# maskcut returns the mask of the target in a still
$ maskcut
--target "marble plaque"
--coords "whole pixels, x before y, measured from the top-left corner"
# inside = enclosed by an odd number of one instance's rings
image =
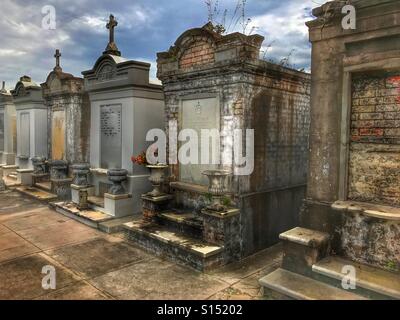
[[[4,113],[0,113],[0,151],[4,151],[5,149],[5,128],[4,117]]]
[[[65,111],[59,111],[54,111],[52,115],[52,134],[51,138],[52,144],[52,160],[63,160],[65,157]]]
[[[24,112],[20,114],[20,125],[19,132],[20,134],[18,140],[19,156],[29,157],[30,155],[30,113],[26,112]]]
[[[197,132],[199,139],[199,148],[201,147],[200,140],[202,129],[215,129],[220,130],[220,110],[218,100],[217,98],[208,98],[206,99],[184,100],[182,104],[181,114],[181,129],[192,129]],[[201,154],[201,150],[199,150],[199,164],[179,165],[180,175],[180,181],[202,185],[208,185],[208,181],[207,177],[203,176],[202,172],[206,170],[216,169],[218,165],[211,165],[213,164],[206,165],[200,164]]]
[[[122,105],[105,105],[100,107],[100,128],[101,134],[100,138],[101,142],[100,156],[101,162],[101,168],[108,169],[117,168],[121,168],[122,162]]]

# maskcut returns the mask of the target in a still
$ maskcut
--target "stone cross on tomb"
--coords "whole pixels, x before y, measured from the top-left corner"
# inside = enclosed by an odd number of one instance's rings
[[[109,29],[109,42],[112,43],[114,42],[114,30],[118,23],[114,16],[112,15],[110,15],[110,19],[106,26],[107,29]]]
[[[54,69],[54,71],[60,71],[62,70],[60,66],[60,60],[61,54],[59,49],[56,49],[55,55],[54,56],[56,59],[56,65]]]
[[[105,54],[109,54],[119,56],[121,55],[120,51],[118,49],[116,44],[115,43],[114,34],[115,28],[118,24],[118,22],[112,14],[111,14],[109,18],[109,22],[106,25],[106,27],[109,31],[109,42],[104,53]]]

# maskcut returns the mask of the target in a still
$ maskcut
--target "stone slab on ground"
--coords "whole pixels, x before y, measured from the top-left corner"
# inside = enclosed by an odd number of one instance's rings
[[[298,300],[366,300],[366,298],[347,291],[336,288],[304,276],[303,276],[280,268],[260,279],[260,283],[265,289],[269,289],[287,297]]]
[[[57,278],[56,284],[59,289],[79,280],[79,278],[63,267],[42,254],[35,254],[30,256],[25,257],[0,264],[0,282],[1,286],[0,295],[0,299],[34,299],[49,292],[42,288],[42,278],[43,280],[42,268],[47,265],[55,266]]]
[[[40,249],[13,232],[7,232],[0,235],[0,262],[9,260],[26,255],[38,252],[40,251]]]
[[[81,243],[45,252],[50,256],[78,274],[85,278],[92,278],[140,261],[146,259],[151,259],[151,256],[128,244],[121,239],[118,238],[111,241],[112,238],[100,238]]]
[[[88,230],[84,225],[72,220],[62,222],[35,228],[18,231],[19,235],[28,241],[33,243],[42,250],[47,250],[85,241],[99,237],[101,235],[98,231],[91,229]]]
[[[151,300],[155,299],[200,300],[207,299],[217,291],[223,290],[229,286],[229,284],[209,276],[178,265],[157,259],[157,260],[139,262],[133,265],[88,281],[93,284],[98,288],[109,293],[118,299],[142,299]]]
[[[35,300],[107,300],[111,298],[104,293],[95,288],[91,285],[84,281],[80,282],[74,283],[59,290],[53,291],[38,298]]]
[[[328,277],[341,281],[343,277],[342,269],[346,266],[353,266],[356,271],[356,286],[365,289],[396,299],[400,299],[400,274],[383,270],[370,266],[361,264],[345,259],[338,257],[328,257],[318,262],[312,267],[313,271]]]
[[[35,199],[48,202],[57,199],[57,195],[51,193],[35,187],[23,186],[21,186],[16,188],[17,191],[22,193]]]

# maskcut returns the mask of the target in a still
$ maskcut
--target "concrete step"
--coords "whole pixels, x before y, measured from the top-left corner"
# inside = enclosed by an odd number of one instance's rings
[[[332,282],[340,287],[344,274],[342,271],[345,266],[351,266],[355,267],[356,273],[356,288],[357,292],[373,299],[400,299],[400,274],[387,271],[374,267],[358,263],[339,257],[335,257],[331,256],[320,261],[314,265],[313,264],[312,270],[316,273],[334,281]],[[321,280],[325,280],[322,276]]]
[[[268,294],[270,292],[279,294],[281,298],[289,298],[299,300],[366,300],[366,298],[356,294],[330,286],[326,284],[298,274],[280,268],[259,280],[259,282],[264,289],[264,294]]]
[[[153,222],[149,222],[142,220],[123,224],[122,230],[126,238],[133,241],[156,255],[168,257],[172,261],[186,265],[201,271],[206,271],[221,265],[223,251],[223,247],[210,244],[198,239],[172,231],[166,227]]]
[[[51,182],[49,181],[45,181],[43,182],[39,182],[35,183],[35,187],[36,187],[45,191],[51,191],[52,187]]]
[[[52,204],[52,205],[56,211],[68,217],[84,224],[93,228],[100,229],[100,225],[105,222],[109,221],[113,219],[113,217],[102,212],[90,209],[86,210],[80,210],[71,202],[67,202],[63,201],[61,202],[57,202]]]
[[[18,178],[17,174],[12,174],[12,173],[7,176],[7,177],[13,180],[18,180]]]
[[[4,165],[3,168],[5,170],[14,170],[19,169],[19,166],[15,165]]]
[[[57,195],[50,193],[35,187],[24,186],[20,186],[15,189],[23,194],[33,198],[37,200],[48,202],[52,201],[57,199]]]
[[[161,225],[168,227],[169,229],[195,238],[202,239],[203,235],[203,219],[198,215],[192,212],[188,212],[172,210],[158,214],[156,218],[156,222]]]
[[[94,196],[89,196],[88,199],[88,203],[96,207],[103,208],[104,208],[104,197]]]
[[[329,234],[313,230],[297,227],[279,235],[283,243],[283,247],[284,255],[282,263],[282,267],[287,270],[307,276],[312,277],[312,266],[317,262],[326,257],[329,253],[330,238]]]

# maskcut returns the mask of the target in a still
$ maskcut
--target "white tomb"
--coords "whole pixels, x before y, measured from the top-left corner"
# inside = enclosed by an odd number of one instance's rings
[[[89,94],[91,107],[90,150],[91,182],[95,188],[95,195],[101,199],[106,195],[111,184],[107,176],[107,171],[111,169],[126,169],[128,173],[127,180],[122,184],[129,195],[124,201],[131,204],[124,203],[125,212],[121,215],[141,213],[141,195],[151,190],[151,185],[148,180],[149,174],[148,169],[132,164],[131,155],[137,155],[146,150],[150,143],[146,143],[146,134],[151,128],[164,128],[164,98],[162,86],[150,83],[149,78],[150,64],[126,59],[121,57],[114,40],[113,30],[116,25],[115,19],[111,16],[107,27],[110,31],[110,40],[105,52],[98,59],[91,70],[83,71],[85,89]],[[105,196],[104,203],[109,204],[110,197]],[[120,216],[122,213],[106,212],[111,215]]]
[[[46,158],[48,154],[48,130],[47,108],[44,104],[42,96],[42,88],[34,82],[27,76],[23,76],[11,92],[13,97],[16,110],[17,148],[16,165],[25,173],[33,168],[31,161],[32,157],[42,157]]]
[[[16,112],[11,93],[5,89],[5,83],[4,81],[0,90],[0,166],[11,166],[15,164],[16,144]]]

